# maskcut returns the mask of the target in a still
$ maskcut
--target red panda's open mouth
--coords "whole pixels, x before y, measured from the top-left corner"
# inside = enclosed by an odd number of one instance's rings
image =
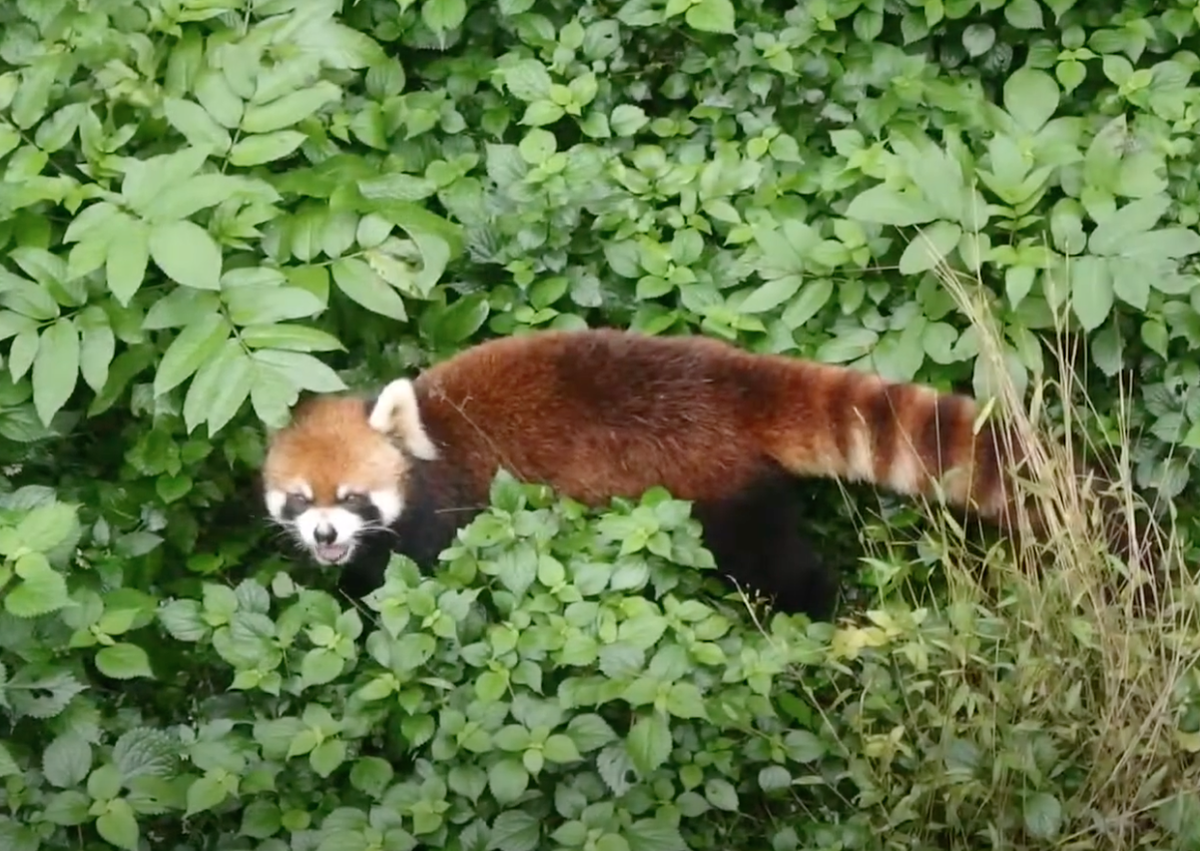
[[[345,560],[349,555],[351,551],[351,547],[346,544],[315,544],[313,547],[313,552],[317,559],[324,563],[331,564],[337,564]]]

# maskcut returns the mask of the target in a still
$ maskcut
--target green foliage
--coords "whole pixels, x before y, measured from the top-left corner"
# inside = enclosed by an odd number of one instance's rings
[[[433,578],[395,562],[386,587],[361,609],[320,590],[329,584],[281,554],[253,490],[264,428],[281,424],[301,394],[378,383],[497,334],[608,323],[652,333],[708,333],[760,351],[820,359],[984,394],[1005,378],[1022,389],[1054,376],[1052,329],[1069,329],[1095,406],[1082,425],[1097,442],[1123,446],[1115,379],[1133,380],[1129,448],[1136,483],[1175,503],[1185,532],[1196,526],[1194,457],[1200,445],[1200,236],[1196,6],[1188,1],[824,0],[796,5],[687,0],[568,3],[561,0],[262,0],[18,1],[0,5],[0,701],[0,846],[5,848],[388,849],[663,851],[674,848],[1150,848],[1194,845],[1200,808],[1191,754],[1200,749],[1194,634],[1172,622],[1141,632],[1057,588],[1054,609],[1013,579],[998,602],[953,583],[930,609],[905,603],[904,582],[971,559],[895,542],[914,510],[851,524],[832,500],[814,500],[814,528],[832,554],[855,561],[854,533],[894,547],[857,574],[879,608],[835,628],[778,618],[759,626],[710,579],[685,507],[658,493],[597,515],[504,482]],[[967,276],[995,320],[1006,376],[993,375],[982,334],[938,279],[947,267]]]

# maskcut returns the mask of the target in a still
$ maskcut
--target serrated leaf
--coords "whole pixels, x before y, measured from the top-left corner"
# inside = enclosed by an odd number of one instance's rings
[[[140,727],[129,730],[122,734],[113,748],[112,759],[125,783],[142,776],[171,777],[176,768],[180,744],[177,739],[164,731],[146,727]]]
[[[332,263],[332,271],[335,283],[346,296],[372,312],[401,321],[407,321],[407,315],[404,303],[399,294],[380,277],[365,261],[354,257],[345,257]]]
[[[329,81],[321,81],[310,87],[288,93],[266,104],[253,104],[246,107],[241,123],[241,129],[248,134],[264,134],[290,127],[315,113],[329,103],[340,100],[342,94],[341,87]]]
[[[466,14],[466,5],[465,0],[424,0],[421,7],[421,16],[426,25],[435,33],[441,34],[456,28],[462,24]]]
[[[293,153],[307,138],[305,134],[292,130],[280,130],[270,133],[247,136],[238,141],[229,152],[228,159],[230,164],[239,167],[258,165],[283,159]]]
[[[687,846],[677,828],[666,822],[658,819],[640,819],[625,828],[624,835],[627,840],[630,851],[687,851]]]
[[[224,316],[216,311],[193,321],[183,329],[175,338],[165,352],[156,373],[153,386],[155,395],[162,395],[177,386],[213,360],[229,338],[232,330]]]
[[[204,290],[218,290],[222,268],[222,255],[219,247],[208,232],[190,220],[160,222],[151,229],[148,243],[150,255],[161,270],[173,280],[183,285]]]
[[[78,512],[70,505],[56,501],[34,507],[18,522],[16,529],[16,537],[20,544],[39,553],[49,552],[65,542],[76,531],[78,524]]]
[[[641,776],[646,777],[664,763],[668,757],[672,748],[672,737],[668,720],[663,714],[655,711],[638,719],[631,728],[626,741],[626,749],[631,760]]]
[[[141,647],[127,642],[119,642],[102,648],[96,655],[95,663],[98,670],[103,674],[114,679],[128,679],[140,677],[152,678],[153,674],[150,667],[148,655]]]
[[[538,847],[541,836],[541,822],[535,815],[520,809],[512,809],[499,814],[492,823],[488,848],[498,851],[533,851]]]
[[[18,586],[7,591],[4,597],[5,609],[15,617],[26,618],[37,617],[62,608],[70,602],[65,578],[50,566],[43,554],[34,552],[23,555],[17,560],[15,571],[22,580]]]
[[[33,399],[36,411],[43,425],[48,426],[56,413],[67,403],[78,382],[80,359],[80,339],[75,323],[71,318],[60,318],[42,332],[32,367]]]

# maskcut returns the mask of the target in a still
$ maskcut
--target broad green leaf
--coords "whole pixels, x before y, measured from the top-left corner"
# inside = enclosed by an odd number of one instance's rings
[[[250,134],[265,134],[291,127],[302,120],[311,116],[327,104],[340,100],[342,96],[341,86],[328,81],[320,81],[311,87],[288,93],[268,103],[247,105],[241,121],[241,131]]]
[[[535,59],[524,59],[514,63],[506,69],[504,78],[506,87],[513,96],[524,101],[534,101],[549,97],[553,81],[543,64]]]
[[[310,317],[322,311],[324,305],[316,296],[304,289],[288,286],[268,286],[251,285],[228,288],[223,296],[229,310],[229,318],[238,326],[270,324],[286,320]]]
[[[488,786],[497,802],[503,806],[513,802],[525,792],[528,786],[530,777],[525,767],[516,759],[510,757],[503,759],[492,765],[488,772]]]
[[[250,355],[255,365],[265,365],[277,370],[288,378],[296,387],[316,393],[328,393],[337,392],[347,389],[345,383],[332,368],[313,356],[302,352],[270,349],[261,349]]]
[[[1092,253],[1100,255],[1109,255],[1121,253],[1122,246],[1142,239],[1166,212],[1171,202],[1170,197],[1164,194],[1157,194],[1129,202],[1097,225],[1088,240],[1088,247]]]
[[[325,740],[309,753],[309,762],[314,772],[320,777],[325,778],[329,776],[344,763],[347,752],[346,742],[338,738]]]
[[[215,292],[182,287],[177,287],[161,298],[155,301],[147,312],[142,324],[143,330],[159,330],[187,326],[199,317],[219,312],[221,305],[220,296]]]
[[[706,32],[729,34],[734,33],[736,18],[734,5],[732,0],[699,0],[687,8],[685,15],[686,23],[694,29]]]
[[[252,385],[254,372],[252,362],[236,339],[227,339],[215,356],[202,365],[192,380],[184,401],[183,414],[185,423],[189,434],[202,423],[207,423],[209,435],[215,434],[229,422],[248,398]]]
[[[1005,108],[1025,133],[1034,134],[1045,125],[1058,109],[1060,98],[1058,84],[1052,76],[1043,71],[1026,66],[1012,73],[1005,82],[1003,89],[1003,97]],[[1028,0],[1036,4],[1037,0]]]
[[[407,321],[407,315],[403,301],[397,292],[391,287],[363,260],[352,257],[338,259],[332,265],[332,273],[337,287],[349,298],[371,311],[401,321]]]
[[[188,147],[170,153],[158,155],[145,160],[125,159],[122,164],[125,170],[122,185],[122,193],[131,210],[137,214],[144,216],[149,208],[161,198],[164,188],[177,186],[200,171],[208,156],[208,148]]]
[[[219,313],[215,312],[198,318],[182,330],[175,338],[165,352],[155,375],[154,390],[157,396],[168,392],[194,374],[214,357],[228,339],[232,330],[228,321]]]
[[[207,774],[196,779],[188,788],[186,795],[186,805],[185,816],[191,816],[212,809],[226,799],[227,793],[219,778]]]
[[[1045,792],[1039,792],[1031,795],[1024,801],[1023,812],[1025,828],[1032,837],[1044,840],[1052,840],[1058,836],[1062,827],[1062,805],[1055,796]]]
[[[962,43],[969,56],[978,57],[988,52],[994,44],[996,39],[996,33],[992,26],[985,23],[975,23],[969,25],[963,30]]]
[[[744,298],[737,306],[739,312],[745,314],[763,313],[774,310],[780,305],[791,298],[799,291],[802,279],[799,274],[776,278],[761,285]]]
[[[673,746],[671,731],[667,717],[658,711],[654,711],[639,718],[631,728],[626,741],[626,751],[641,776],[646,777],[664,763],[668,757]]]
[[[4,605],[9,614],[21,618],[37,617],[61,609],[69,603],[68,589],[64,577],[52,568],[44,555],[34,552],[20,556],[13,570],[22,581],[17,587],[7,590],[4,596]]]
[[[107,808],[96,820],[96,829],[102,839],[114,846],[132,851],[138,851],[140,831],[133,809],[125,799],[115,799],[110,801]]]
[[[790,329],[795,329],[805,324],[821,310],[827,304],[833,293],[834,287],[833,280],[826,278],[821,278],[807,282],[783,312],[781,318],[784,324]]]
[[[629,104],[620,104],[613,109],[609,121],[612,131],[619,136],[626,137],[633,135],[649,123],[649,118],[642,107]]]
[[[115,355],[115,337],[107,313],[95,305],[90,305],[79,314],[78,321],[81,337],[80,360],[80,372],[86,384],[95,392],[99,393],[107,382],[110,366]]]
[[[43,331],[32,366],[33,400],[39,418],[44,425],[49,426],[53,417],[68,401],[77,385],[80,365],[80,339],[78,330],[73,320],[65,317],[57,320]]]
[[[440,34],[459,27],[463,22],[466,15],[466,0],[423,0],[421,7],[421,17],[425,24],[435,33]]]
[[[123,733],[113,747],[112,759],[125,783],[140,777],[151,777],[170,778],[178,768],[179,740],[174,734],[150,727],[136,727]]]
[[[850,202],[845,214],[847,218],[873,223],[904,227],[930,222],[937,216],[934,208],[920,196],[911,190],[902,192],[883,185],[878,185],[859,194]]]
[[[688,846],[684,841],[678,828],[661,819],[639,819],[625,828],[624,833],[631,851],[687,851]]]
[[[39,321],[47,321],[59,316],[61,308],[46,288],[0,268],[0,304],[9,309]]]
[[[1072,308],[1082,327],[1087,331],[1091,331],[1099,327],[1108,316],[1113,305],[1114,297],[1112,278],[1107,261],[1103,258],[1090,255],[1085,255],[1078,258],[1071,268],[1071,302]]]
[[[199,211],[218,205],[234,197],[244,189],[243,178],[217,173],[207,173],[193,176],[183,181],[169,193],[163,193],[146,207],[146,219],[153,223],[184,219]]]
[[[55,501],[40,505],[31,510],[21,518],[16,527],[16,538],[22,546],[40,553],[49,553],[68,540],[78,529],[78,516],[75,509],[65,503]]]
[[[109,241],[105,258],[105,272],[109,290],[122,306],[127,306],[143,284],[150,255],[150,227],[144,221],[123,215],[119,236]]]
[[[192,101],[167,96],[163,102],[164,113],[169,123],[187,139],[190,145],[199,148],[207,147],[219,154],[226,152],[232,143],[232,139],[228,131],[219,123],[200,105]]]
[[[250,348],[255,349],[267,348],[288,350],[297,352],[342,351],[346,349],[337,338],[327,332],[306,326],[290,324],[254,324],[243,327],[240,331],[241,340]]]
[[[280,160],[292,154],[307,138],[305,134],[292,130],[281,130],[273,132],[242,137],[230,150],[228,160],[230,164],[239,167],[247,167]]]
[[[106,676],[116,679],[128,679],[140,677],[153,678],[147,654],[140,646],[126,642],[119,642],[105,647],[96,653],[95,662],[98,670]]]
[[[208,232],[193,222],[182,220],[161,222],[152,228],[148,242],[150,255],[161,270],[174,281],[193,288],[208,290],[218,290],[222,267],[222,251]]]
[[[899,263],[899,270],[902,275],[916,275],[930,270],[945,262],[949,254],[958,246],[962,231],[961,225],[945,221],[936,221],[915,233],[901,256]]]
[[[68,731],[58,736],[47,745],[42,755],[43,774],[50,783],[60,788],[69,788],[83,783],[91,769],[93,755],[91,745],[81,736]]]

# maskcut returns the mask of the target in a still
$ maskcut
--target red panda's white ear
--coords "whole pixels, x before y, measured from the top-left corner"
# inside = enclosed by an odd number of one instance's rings
[[[368,424],[375,430],[399,440],[413,456],[426,460],[433,460],[437,458],[436,448],[423,427],[415,391],[409,379],[396,379],[384,387],[368,417]]]

